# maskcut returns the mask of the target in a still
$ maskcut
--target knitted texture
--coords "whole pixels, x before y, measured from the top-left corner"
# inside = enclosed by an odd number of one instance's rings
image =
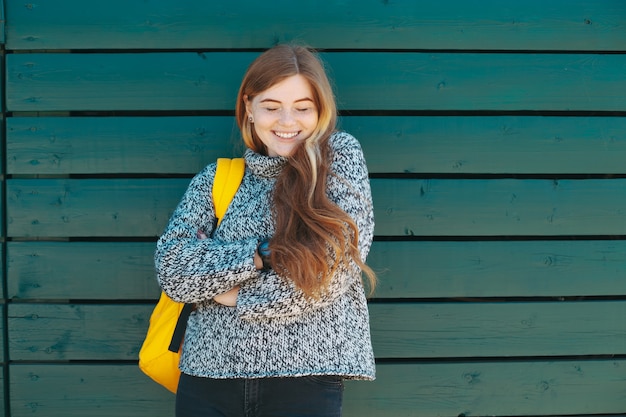
[[[189,375],[216,378],[248,378],[317,375],[340,375],[350,379],[374,379],[375,372],[374,359],[370,338],[368,310],[359,268],[354,264],[340,267],[332,278],[328,290],[318,299],[307,298],[290,280],[278,276],[273,270],[257,271],[252,260],[259,241],[272,236],[271,195],[276,179],[287,160],[281,157],[269,157],[247,150],[245,154],[246,170],[240,187],[219,227],[210,238],[198,239],[198,230],[210,237],[215,219],[211,191],[216,165],[212,163],[194,177],[157,244],[155,262],[159,284],[169,297],[179,302],[196,303],[197,307],[189,319],[180,365],[181,371]],[[360,144],[354,137],[339,131],[331,137],[332,162],[327,184],[327,193],[330,199],[353,218],[359,230],[359,249],[363,260],[367,257],[373,236],[374,218],[368,174]],[[240,286],[236,307],[225,306],[212,301],[214,296],[227,291],[236,285]]]

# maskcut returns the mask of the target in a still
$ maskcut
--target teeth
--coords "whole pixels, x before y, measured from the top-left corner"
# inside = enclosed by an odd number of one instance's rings
[[[276,135],[281,138],[285,139],[289,139],[294,137],[297,136],[298,132],[284,133],[286,132],[275,132]]]

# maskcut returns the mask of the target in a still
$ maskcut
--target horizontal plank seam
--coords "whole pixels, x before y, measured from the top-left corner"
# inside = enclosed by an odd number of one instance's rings
[[[420,235],[374,235],[374,241],[381,242],[500,242],[504,241],[509,242],[515,242],[536,241],[540,242],[549,241],[562,241],[566,242],[577,241],[619,241],[626,240],[626,235],[482,235],[478,236],[472,235],[452,235],[442,236]]]
[[[475,297],[413,297],[401,298],[397,297],[383,298],[376,298],[375,296],[369,300],[369,304],[416,304],[425,303],[429,304],[436,303],[490,303],[494,304],[515,303],[552,303],[557,302],[561,303],[582,302],[615,301],[626,301],[626,294],[621,295],[573,295],[563,296],[497,296]]]
[[[449,235],[443,236],[421,235],[374,235],[374,241],[379,242],[518,242],[535,241],[539,242],[552,241],[621,241],[626,240],[626,235],[522,235],[502,235],[476,236],[472,235],[460,236]],[[108,242],[127,243],[137,242],[142,243],[149,243],[156,242],[159,236],[97,236],[93,237],[75,236],[9,236],[0,238],[0,243],[8,242],[83,242],[104,243]]]
[[[596,173],[590,174],[568,173],[535,173],[531,174],[515,173],[425,173],[417,172],[413,173],[397,172],[370,172],[369,179],[420,180],[497,180],[503,179],[526,180],[544,180],[557,182],[561,180],[588,180],[592,179],[611,180],[620,180],[626,178],[626,173]],[[121,179],[190,179],[197,173],[100,173],[78,174],[74,173],[52,174],[5,174],[5,180],[37,180],[58,179],[63,180],[100,179],[104,180]]]
[[[622,241],[626,240],[626,235],[476,235],[447,235],[443,236],[423,235],[374,235],[374,241],[379,242],[521,242],[534,241],[538,242],[555,241],[567,242],[578,241]],[[82,242],[105,243],[109,242],[120,243],[155,243],[159,236],[96,236],[92,237],[76,236],[65,236],[61,237],[55,236],[8,236],[0,239],[0,242]]]
[[[489,363],[512,362],[554,362],[583,361],[605,361],[626,360],[626,354],[605,354],[601,355],[575,355],[553,356],[504,356],[482,357],[452,357],[430,358],[376,358],[376,364],[436,364],[459,363]],[[135,360],[107,359],[105,360],[88,360],[82,359],[80,360],[12,360],[7,362],[8,365],[57,365],[61,364],[80,365],[135,365],[139,362]]]
[[[621,55],[626,54],[626,50],[600,49],[517,49],[512,48],[506,49],[456,48],[323,48],[313,45],[312,48],[321,53],[399,53],[452,54],[535,54],[556,55],[562,54],[575,55]],[[12,48],[10,44],[5,46],[7,54],[41,53],[52,54],[116,54],[170,53],[195,53],[199,54],[210,53],[261,53],[269,48],[57,48],[46,49],[36,48],[29,49],[21,48]]]
[[[484,363],[507,362],[529,362],[582,361],[605,361],[622,360],[626,359],[626,354],[603,354],[599,355],[574,355],[552,356],[501,356],[479,357],[450,357],[428,358],[375,358],[377,364],[417,364],[440,363]]]
[[[531,116],[554,117],[626,117],[626,110],[513,110],[500,110],[496,109],[476,110],[425,110],[421,109],[371,110],[339,109],[337,113],[341,116],[352,116],[356,117],[369,116],[439,116],[443,117],[458,116]],[[177,116],[234,116],[234,109],[206,110],[119,110],[112,109],[108,110],[91,110],[87,111],[73,110],[63,111],[61,115],[56,111],[9,111],[5,113],[5,118],[34,117],[58,117],[62,118],[71,117],[154,117]]]
[[[401,298],[397,297],[381,298],[373,297],[368,300],[370,305],[426,304],[443,303],[467,303],[499,304],[514,303],[570,303],[626,301],[626,294],[620,295],[583,295],[553,296],[497,296],[475,297],[411,297]],[[158,299],[158,295],[153,299],[113,299],[51,298],[10,298],[5,300],[5,304],[17,305],[40,304],[67,305],[108,305],[112,306],[123,305],[154,305]]]

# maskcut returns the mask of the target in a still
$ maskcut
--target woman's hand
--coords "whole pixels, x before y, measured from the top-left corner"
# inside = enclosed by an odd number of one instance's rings
[[[255,252],[254,257],[254,263],[255,267],[257,270],[261,270],[264,268],[263,261],[258,252]]]
[[[235,286],[230,290],[224,293],[218,295],[214,297],[214,301],[218,303],[226,306],[235,307],[237,304],[237,299],[240,286]]]

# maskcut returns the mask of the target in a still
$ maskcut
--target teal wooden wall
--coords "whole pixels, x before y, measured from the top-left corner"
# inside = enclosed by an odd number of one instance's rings
[[[349,417],[565,416],[626,415],[626,2],[619,0],[436,1],[384,0],[237,2],[131,0],[26,2],[5,0],[1,20],[2,64],[2,271],[0,407],[5,416],[173,416],[173,396],[149,381],[136,367],[136,358],[158,290],[152,267],[153,245],[192,175],[217,157],[240,154],[241,148],[232,116],[237,86],[248,63],[262,50],[278,42],[297,40],[321,49],[336,85],[342,126],[361,140],[370,167],[378,228],[369,263],[379,272],[380,285],[370,305],[379,378],[373,383],[351,382],[346,388],[345,415]]]

